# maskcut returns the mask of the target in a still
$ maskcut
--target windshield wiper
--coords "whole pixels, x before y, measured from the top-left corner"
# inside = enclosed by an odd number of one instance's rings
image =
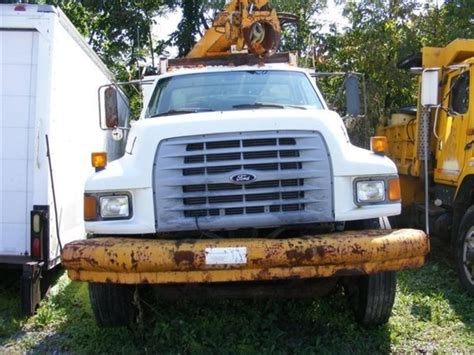
[[[149,118],[153,118],[155,117],[173,115],[186,114],[202,112],[207,112],[214,111],[213,109],[207,108],[189,108],[185,109],[174,109],[164,112],[149,116]]]
[[[294,105],[288,105],[272,103],[256,102],[252,103],[249,103],[233,105],[232,108],[280,108],[278,109],[294,108],[299,109],[306,110],[306,107]]]

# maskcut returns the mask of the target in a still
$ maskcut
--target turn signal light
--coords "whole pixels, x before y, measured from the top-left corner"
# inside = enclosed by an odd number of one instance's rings
[[[103,169],[106,167],[107,163],[107,153],[105,152],[93,152],[91,155],[91,163],[94,168],[99,169]]]
[[[384,136],[375,136],[371,138],[370,144],[372,152],[377,153],[375,154],[385,155],[385,154],[388,150],[388,145],[387,138]]]
[[[92,196],[84,196],[84,220],[86,221],[90,221],[97,220],[97,201],[96,197]]]
[[[388,197],[390,201],[396,201],[401,200],[401,195],[400,182],[398,178],[394,179],[392,179],[388,181]]]

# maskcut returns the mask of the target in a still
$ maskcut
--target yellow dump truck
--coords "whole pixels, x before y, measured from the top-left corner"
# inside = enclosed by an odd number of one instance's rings
[[[327,293],[339,284],[343,286],[354,308],[357,320],[366,325],[385,323],[390,316],[396,289],[396,271],[423,266],[430,242],[424,232],[412,229],[390,230],[387,217],[399,214],[401,209],[399,180],[395,164],[383,154],[378,143],[369,151],[351,145],[341,117],[328,108],[308,70],[297,68],[294,55],[287,53],[274,53],[278,45],[282,17],[265,1],[242,1],[230,1],[206,34],[186,58],[161,60],[159,73],[145,98],[143,111],[128,133],[125,156],[108,165],[103,154],[93,154],[93,164],[98,170],[86,183],[84,195],[84,219],[89,238],[64,245],[62,261],[71,279],[88,282],[92,307],[98,324],[103,326],[126,325],[133,319],[136,296],[144,285],[155,288],[159,296],[170,292],[183,298],[192,294],[247,296],[276,295],[287,297]],[[124,134],[116,119],[116,88],[105,86],[104,124],[119,140]]]
[[[421,55],[415,55],[402,62],[400,66],[421,74],[419,100],[418,107],[405,108],[393,114],[379,129],[378,134],[388,138],[388,156],[392,158],[397,165],[401,183],[403,212],[399,222],[404,225],[424,226],[427,220],[427,229],[433,234],[452,241],[460,280],[467,292],[474,296],[474,106],[474,39],[458,39],[442,48],[423,47]]]

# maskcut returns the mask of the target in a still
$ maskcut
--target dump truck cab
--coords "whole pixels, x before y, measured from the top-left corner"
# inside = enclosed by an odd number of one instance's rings
[[[230,54],[168,60],[161,63],[160,71],[138,121],[133,123],[128,135],[124,157],[99,169],[85,185],[85,219],[90,238],[65,245],[62,258],[71,279],[88,281],[93,310],[100,325],[127,324],[132,316],[131,297],[143,285],[152,286],[162,296],[174,287],[182,297],[192,294],[196,285],[216,296],[224,292],[242,296],[283,295],[327,293],[339,283],[345,287],[360,322],[370,325],[386,322],[390,314],[395,294],[395,271],[422,266],[429,249],[429,241],[423,231],[409,230],[389,230],[386,217],[398,214],[401,208],[399,182],[395,164],[381,153],[361,149],[351,144],[341,117],[329,109],[308,70],[297,68],[293,54],[263,56],[248,54]],[[113,121],[113,109],[107,115]],[[266,6],[260,11],[271,13]]]

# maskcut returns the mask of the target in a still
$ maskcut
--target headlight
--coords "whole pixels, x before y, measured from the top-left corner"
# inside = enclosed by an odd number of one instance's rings
[[[385,181],[372,180],[374,181],[356,181],[356,198],[358,203],[374,203],[381,202],[385,201]]]
[[[112,196],[100,196],[100,214],[102,218],[127,218],[130,216],[129,197],[126,195],[116,195]]]

